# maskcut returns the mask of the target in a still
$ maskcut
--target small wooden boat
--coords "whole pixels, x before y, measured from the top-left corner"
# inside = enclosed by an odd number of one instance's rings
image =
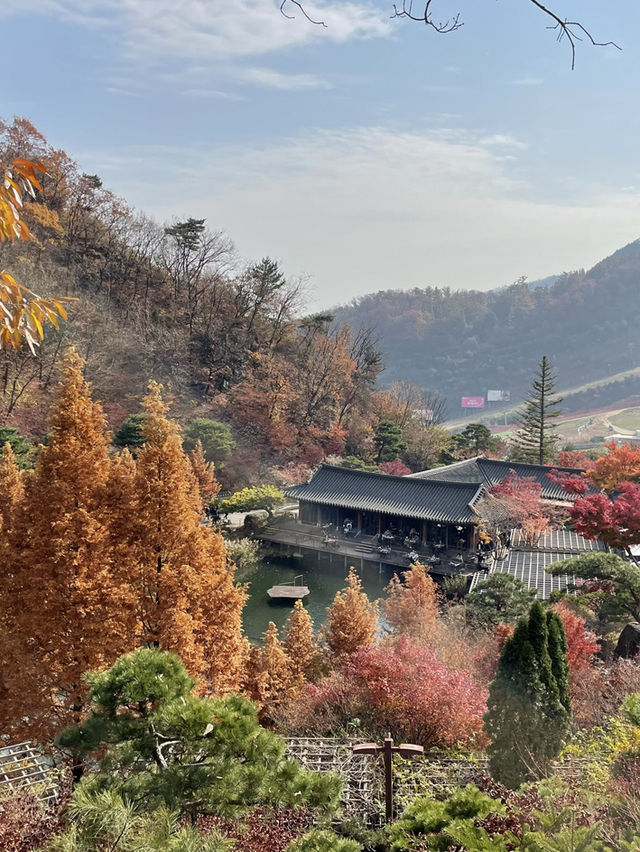
[[[294,578],[293,582],[278,584],[268,589],[267,593],[271,599],[276,599],[295,600],[304,598],[309,592],[309,588],[302,583],[303,575],[299,575]],[[300,579],[300,584],[297,583]]]

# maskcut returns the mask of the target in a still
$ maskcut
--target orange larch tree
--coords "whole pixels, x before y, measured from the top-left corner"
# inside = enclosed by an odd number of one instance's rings
[[[208,506],[220,490],[220,485],[216,478],[214,464],[207,461],[205,455],[201,440],[198,438],[194,448],[189,455],[192,471],[197,483],[200,496],[200,500],[202,508]]]
[[[327,610],[328,617],[323,633],[324,639],[335,661],[341,664],[362,645],[375,643],[378,632],[378,603],[370,601],[362,588],[361,580],[352,567],[347,577],[345,589],[336,593],[332,604]]]
[[[0,529],[8,533],[13,521],[14,511],[24,497],[24,484],[23,475],[17,466],[11,444],[5,443],[0,456]]]
[[[84,672],[111,664],[122,652],[131,648],[123,602],[129,598],[129,582],[118,562],[111,559],[107,521],[102,504],[110,467],[104,417],[100,406],[91,400],[89,387],[82,377],[82,360],[73,351],[67,356],[57,399],[50,417],[51,436],[49,444],[40,450],[33,474],[27,478],[25,495],[15,512],[13,529],[8,534],[12,568],[2,574],[1,619],[7,629],[3,678],[6,689],[0,710],[3,731],[36,737],[41,741],[50,740],[61,727],[80,720],[85,702]]]
[[[264,643],[262,647],[256,646],[252,647],[249,661],[247,685],[250,697],[262,705],[263,711],[275,706],[290,696],[292,690],[295,686],[295,678],[291,662],[279,638],[277,626],[271,621],[263,637]]]
[[[285,636],[284,647],[290,661],[293,674],[298,681],[311,680],[318,675],[320,664],[320,650],[314,636],[312,619],[301,600],[297,600],[285,628]]]
[[[403,573],[403,581],[395,574],[386,589],[386,597],[383,603],[385,620],[393,631],[398,635],[404,634],[416,639],[429,642],[436,639],[441,629],[438,588],[423,565],[417,563]]]
[[[222,536],[202,525],[200,497],[189,460],[183,451],[177,424],[166,417],[167,407],[162,398],[160,386],[153,382],[143,404],[147,414],[144,425],[145,445],[139,449],[136,465],[134,512],[136,520],[136,530],[133,543],[136,564],[135,579],[139,589],[139,621],[142,627],[138,643],[162,648],[180,655],[191,674],[200,679],[204,689],[218,692],[237,690],[242,682],[248,645],[242,636],[241,617],[246,597],[245,587],[234,584],[233,573],[227,564]]]

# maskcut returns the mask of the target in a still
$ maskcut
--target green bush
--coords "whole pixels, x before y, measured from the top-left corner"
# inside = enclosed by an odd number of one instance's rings
[[[5,443],[9,443],[14,454],[16,465],[21,469],[27,469],[33,467],[33,461],[37,451],[35,446],[26,440],[24,435],[19,432],[17,428],[4,426],[0,426],[0,450]]]
[[[124,420],[119,429],[115,433],[113,441],[114,445],[122,448],[129,447],[141,447],[146,441],[143,431],[147,414],[143,412],[130,415]]]
[[[259,509],[263,509],[271,513],[273,509],[284,501],[285,495],[280,489],[274,486],[266,485],[245,488],[233,494],[219,503],[219,511],[224,514],[235,512],[247,512]]]
[[[362,852],[363,848],[358,842],[340,837],[332,831],[328,830],[314,830],[309,832],[297,839],[287,846],[285,852]]]
[[[262,552],[259,543],[249,538],[243,538],[235,540],[229,540],[225,541],[225,546],[228,560],[236,566],[236,572],[235,576],[237,580],[243,579],[251,574],[259,567],[262,557]]]
[[[207,461],[218,464],[226,460],[231,454],[236,445],[235,440],[228,426],[220,422],[204,418],[196,418],[183,428],[183,444],[185,452],[190,452],[195,448],[196,442],[200,439]]]

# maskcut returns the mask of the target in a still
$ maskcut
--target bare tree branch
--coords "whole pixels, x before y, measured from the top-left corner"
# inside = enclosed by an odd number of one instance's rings
[[[580,22],[570,21],[561,18],[554,12],[545,6],[538,0],[530,0],[533,4],[552,19],[554,23],[546,28],[557,31],[557,39],[559,43],[565,37],[568,41],[570,46],[572,59],[571,64],[571,70],[575,69],[576,42],[582,41],[584,36],[595,46],[612,46],[621,51],[621,47],[613,41],[602,42],[596,41],[590,32]]]
[[[586,39],[594,46],[612,46],[621,51],[620,46],[613,41],[602,42],[597,40],[585,26],[578,21],[570,21],[562,17],[538,0],[527,0],[555,22],[546,28],[556,31],[558,42],[566,39],[569,44],[571,52],[571,70],[575,68],[577,43]],[[415,4],[420,7],[418,11],[414,10],[414,0],[402,0],[402,3],[392,3],[393,13],[390,18],[404,18],[421,23],[432,28],[437,32],[443,34],[450,33],[461,28],[464,24],[460,17],[461,13],[457,12],[454,16],[443,21],[435,20],[432,16],[431,8],[434,0],[420,0]],[[302,0],[282,0],[280,7],[281,14],[288,19],[292,19],[296,16],[288,14],[286,10],[289,4],[297,7],[300,13],[312,24],[328,27],[324,21],[313,19],[306,11]]]
[[[439,33],[446,34],[461,28],[464,24],[460,19],[460,12],[456,13],[455,16],[445,21],[435,21],[431,16],[431,7],[433,0],[424,0],[424,7],[421,13],[415,14],[413,10],[413,0],[402,0],[402,5],[393,4],[393,12],[392,18],[407,18],[413,21],[422,22],[427,26],[431,27]]]
[[[286,13],[285,8],[288,4],[290,4],[297,7],[302,14],[310,23],[325,27],[327,26],[324,21],[312,19],[306,11],[301,1],[299,0],[282,0],[280,7],[280,11],[283,16],[289,19],[294,19],[296,15],[290,15]]]

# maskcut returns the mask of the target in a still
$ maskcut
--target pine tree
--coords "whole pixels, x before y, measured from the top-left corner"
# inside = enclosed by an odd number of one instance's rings
[[[220,485],[215,476],[215,468],[213,463],[207,461],[200,439],[197,439],[194,449],[189,454],[189,458],[194,475],[197,483],[202,507],[207,507],[218,493],[220,489]]]
[[[290,660],[280,641],[276,625],[271,621],[263,637],[264,643],[262,647],[256,646],[252,647],[249,661],[248,690],[251,698],[262,705],[274,706],[287,698],[295,682],[295,678]]]
[[[320,652],[313,633],[313,622],[310,615],[304,606],[301,600],[297,600],[285,628],[285,636],[284,647],[290,661],[293,674],[297,681],[312,680],[319,674],[320,662]]]
[[[488,749],[490,771],[495,779],[509,787],[516,788],[522,783],[545,773],[551,761],[559,752],[568,733],[570,718],[567,679],[566,641],[560,619],[556,616],[546,617],[540,604],[535,602],[527,619],[521,619],[513,635],[505,642],[500,656],[497,673],[489,688],[488,710],[484,718],[486,732],[492,741]]]
[[[395,574],[386,589],[386,598],[383,603],[385,620],[397,634],[405,634],[417,639],[428,641],[435,639],[439,629],[439,598],[437,586],[428,574],[424,566],[417,563],[403,573],[403,582]]]
[[[561,413],[558,407],[563,400],[554,393],[556,379],[546,355],[544,355],[538,367],[538,372],[532,383],[532,387],[526,400],[519,425],[519,430],[515,439],[517,460],[534,463],[541,465],[553,460],[555,456],[557,440],[555,432],[554,421]]]
[[[152,382],[143,406],[147,413],[144,426],[145,443],[138,452],[135,486],[135,517],[137,521],[134,542],[140,605],[139,619],[142,629],[139,643],[176,652],[180,655],[191,674],[204,680],[210,689],[217,692],[238,689],[243,679],[247,647],[241,631],[241,616],[246,596],[245,587],[234,584],[232,569],[228,568],[222,536],[201,524],[200,498],[190,463],[182,448],[177,424],[166,417],[167,407],[162,399],[160,385]]]
[[[86,721],[63,732],[58,741],[62,747],[92,755],[99,764],[98,772],[86,777],[74,792],[69,809],[72,816],[82,801],[103,795],[117,795],[143,813],[161,815],[164,807],[194,821],[198,814],[218,814],[233,816],[254,805],[335,809],[340,785],[333,774],[309,772],[285,757],[285,742],[275,734],[259,726],[255,705],[238,695],[203,697],[194,693],[195,682],[176,655],[147,648],[121,656],[109,670],[88,673],[92,713]],[[158,845],[157,849],[206,849],[210,847],[186,844],[173,846]],[[110,843],[96,847],[91,843],[81,849],[121,849]],[[125,849],[149,849],[146,845],[126,844]],[[108,811],[98,824],[110,825]],[[75,849],[72,838],[66,849]]]
[[[362,590],[362,582],[352,567],[346,579],[346,588],[335,595],[333,603],[327,610],[328,615],[323,636],[330,651],[337,662],[342,662],[361,646],[375,643],[378,631],[378,602],[370,602],[366,594]]]
[[[2,572],[1,620],[6,630],[3,675],[6,691],[0,712],[5,732],[17,731],[48,741],[56,729],[80,718],[85,702],[84,671],[110,664],[129,646],[123,601],[128,598],[129,584],[123,567],[110,558],[108,523],[102,505],[110,468],[104,416],[99,405],[91,400],[89,387],[82,377],[82,360],[72,350],[66,358],[57,399],[50,417],[50,443],[40,450],[33,474],[26,479],[26,494],[14,513],[14,523],[9,535],[11,572]]]

